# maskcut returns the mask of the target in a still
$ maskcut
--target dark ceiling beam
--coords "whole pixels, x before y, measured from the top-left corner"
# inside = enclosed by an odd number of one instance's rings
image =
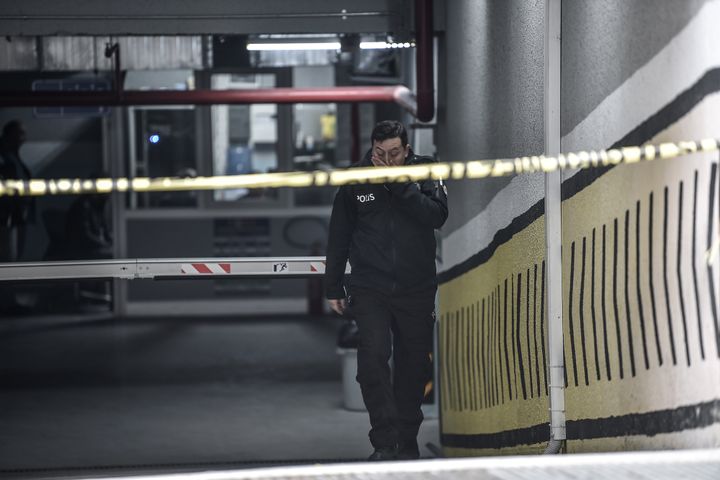
[[[160,35],[310,33],[392,33],[403,36],[412,29],[412,18],[408,18],[407,2],[403,0],[365,0],[361,2],[350,0],[166,0],[158,1],[136,0],[94,0],[88,1],[66,0],[25,0],[16,2],[4,2],[0,16],[0,33],[10,36],[78,35]]]

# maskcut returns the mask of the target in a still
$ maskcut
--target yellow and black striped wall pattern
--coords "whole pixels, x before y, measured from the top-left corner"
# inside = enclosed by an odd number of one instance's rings
[[[720,442],[720,341],[718,313],[719,259],[707,256],[717,246],[720,230],[717,157],[695,155],[677,160],[578,173],[563,183],[563,293],[568,447],[570,451],[717,446]],[[535,452],[549,439],[548,419],[543,207],[541,201],[500,231],[487,248],[441,274],[440,316],[441,441],[447,455]],[[720,135],[720,124],[711,121],[720,111],[720,68],[711,71],[615,144],[624,145]]]

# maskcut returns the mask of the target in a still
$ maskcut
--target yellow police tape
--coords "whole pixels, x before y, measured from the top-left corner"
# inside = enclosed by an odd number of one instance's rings
[[[140,192],[272,188],[285,187],[336,186],[352,183],[377,183],[415,181],[430,179],[474,179],[540,172],[547,173],[559,170],[601,167],[659,159],[669,159],[695,153],[719,151],[720,139],[706,139],[698,141],[687,141],[595,151],[561,154],[556,157],[536,156],[462,162],[452,162],[381,168],[372,167],[306,172],[288,172],[188,178],[165,177],[161,178],[137,177],[132,179],[121,178],[33,180],[23,181],[11,179],[0,181],[0,196],[34,196],[68,194],[125,192],[129,191]]]

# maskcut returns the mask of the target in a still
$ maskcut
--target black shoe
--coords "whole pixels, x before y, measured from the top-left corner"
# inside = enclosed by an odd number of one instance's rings
[[[410,441],[402,441],[399,446],[397,457],[398,460],[415,460],[420,458],[419,449],[416,440]]]
[[[368,461],[390,461],[398,459],[398,450],[396,446],[393,447],[384,447],[376,448],[374,452],[368,457]]]
[[[412,450],[407,449],[399,451],[396,457],[397,460],[416,460],[420,458],[419,451],[415,450]]]

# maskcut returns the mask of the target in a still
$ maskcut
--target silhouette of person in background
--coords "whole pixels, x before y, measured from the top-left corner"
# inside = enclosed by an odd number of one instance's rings
[[[79,196],[72,204],[67,214],[65,227],[67,247],[71,252],[71,256],[75,259],[93,259],[112,258],[112,240],[105,211],[108,195],[104,194],[88,194]]]
[[[3,261],[15,261],[22,255],[24,234],[24,226],[34,220],[35,206],[32,197],[7,196],[0,198],[0,249]],[[31,179],[31,172],[21,159],[19,151],[26,139],[26,133],[21,122],[14,120],[9,122],[4,126],[0,140],[0,178],[4,180],[13,179],[26,181]]]
[[[34,221],[35,211],[35,203],[33,197],[17,196],[2,196],[0,200],[0,262],[16,262],[22,255],[25,241],[25,225]],[[28,181],[32,177],[31,172],[22,160],[19,153],[20,148],[26,140],[26,132],[21,122],[13,119],[4,125],[0,139],[0,180],[6,180],[10,179]],[[0,310],[12,313],[23,309],[7,286],[0,285]]]
[[[105,194],[87,194],[78,196],[71,205],[66,215],[65,232],[66,256],[70,259],[84,260],[113,258],[112,238],[106,215],[106,207],[109,196]],[[81,309],[92,306],[100,306],[109,307],[111,301],[110,284],[105,280],[78,281],[76,293],[76,306]],[[101,174],[93,175],[93,178],[103,178],[108,175]]]

